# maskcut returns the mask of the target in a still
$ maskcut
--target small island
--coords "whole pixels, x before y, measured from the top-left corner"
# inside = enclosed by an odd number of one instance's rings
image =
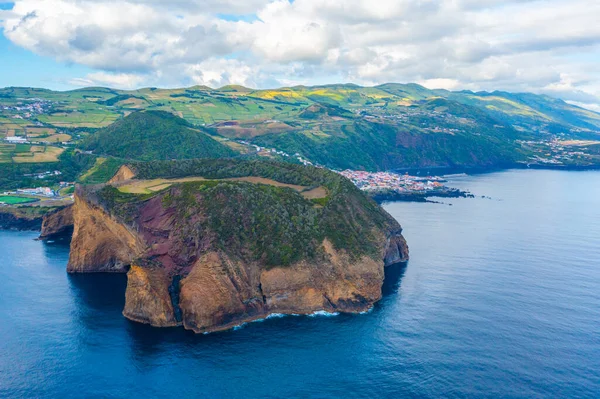
[[[76,188],[74,205],[65,209],[45,225],[47,229],[59,231],[62,223],[74,225],[68,273],[126,272],[128,279],[124,316],[132,320],[158,327],[182,326],[197,333],[205,333],[227,329],[274,314],[309,314],[320,311],[358,313],[368,310],[381,299],[384,267],[408,261],[408,248],[399,223],[345,178],[328,170],[270,161],[220,160],[134,162],[123,165],[108,184],[80,185]]]

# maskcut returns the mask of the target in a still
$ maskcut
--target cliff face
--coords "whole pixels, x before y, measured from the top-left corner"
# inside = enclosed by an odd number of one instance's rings
[[[136,257],[142,254],[145,248],[144,244],[136,234],[123,224],[111,217],[100,207],[83,199],[80,195],[76,195],[73,207],[73,213],[74,228],[70,254],[67,270],[69,272],[126,272],[128,267]]]
[[[34,231],[39,230],[42,224],[43,213],[39,212],[32,214],[24,212],[20,208],[2,207],[0,210],[0,230]]]
[[[73,215],[73,206],[71,205],[47,213],[43,218],[41,229],[40,239],[44,240],[59,236],[66,236],[72,234],[74,226]]]
[[[124,272],[129,268],[124,315],[132,320],[160,327],[181,325],[198,333],[222,330],[274,313],[307,314],[322,310],[333,312],[363,312],[380,299],[385,266],[408,260],[408,248],[397,222],[372,202],[353,191],[337,201],[334,196],[325,207],[315,205],[291,190],[246,183],[223,182],[176,185],[155,195],[133,198],[108,187],[95,193],[78,188],[73,212],[75,227],[68,270],[72,272]],[[345,241],[358,245],[341,246]]]
[[[123,314],[131,320],[159,327],[168,327],[178,325],[175,315],[174,309],[169,291],[171,283],[171,279],[163,268],[145,268],[133,265],[130,269],[127,275],[128,279],[128,285],[126,293],[126,302]]]
[[[402,231],[400,230],[391,233],[387,239],[386,252],[385,250],[384,261],[385,265],[391,265],[403,262],[406,262],[409,258],[409,251],[407,243],[405,239],[402,235]]]

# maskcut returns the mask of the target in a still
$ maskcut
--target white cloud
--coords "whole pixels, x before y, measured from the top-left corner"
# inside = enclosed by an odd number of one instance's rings
[[[453,89],[536,91],[558,96],[584,104],[600,104],[600,23],[600,3],[596,0],[312,0],[194,0],[190,1],[128,0],[15,0],[14,10],[0,12],[4,35],[19,46],[63,62],[80,64],[99,70],[96,76],[82,78],[95,82],[127,87],[134,85],[241,84],[256,86],[270,86],[292,82],[350,81],[361,84],[376,84],[390,81],[421,82],[429,87]]]
[[[600,104],[594,103],[585,103],[574,101],[565,101],[568,103],[579,107],[584,108],[600,113]]]
[[[102,72],[98,72],[94,73],[90,73],[83,78],[75,78],[70,81],[71,84],[75,86],[101,86],[118,87],[128,89],[134,89],[144,82],[146,77],[135,74],[127,74],[123,73],[117,74]]]
[[[454,90],[460,86],[460,82],[455,79],[447,79],[440,78],[436,79],[430,79],[422,81],[416,82],[419,84],[429,89],[439,89]]]
[[[198,64],[188,66],[185,72],[196,85],[204,85],[212,87],[220,87],[232,83],[240,84],[246,86],[256,86],[255,75],[251,67],[237,60],[215,59],[211,59]]]

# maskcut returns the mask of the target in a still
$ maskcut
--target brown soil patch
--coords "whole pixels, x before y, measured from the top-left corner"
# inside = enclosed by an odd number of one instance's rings
[[[71,136],[66,134],[56,134],[46,137],[40,137],[30,138],[31,143],[32,142],[49,142],[53,143],[60,142],[66,142],[71,140]]]
[[[303,186],[287,184],[275,181],[270,179],[259,177],[242,177],[240,178],[234,178],[224,179],[222,180],[235,181],[240,181],[252,183],[257,184],[261,184],[270,185],[278,187],[284,187],[291,188],[299,192],[304,190],[308,187]]]
[[[318,199],[325,198],[329,195],[325,187],[321,186],[307,191],[302,192],[302,196],[307,199]]]

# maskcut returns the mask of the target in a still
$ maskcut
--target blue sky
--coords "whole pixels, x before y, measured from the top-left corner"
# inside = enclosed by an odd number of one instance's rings
[[[0,62],[0,87],[13,86],[24,86],[41,87],[62,90],[73,88],[73,86],[67,82],[74,76],[90,73],[91,69],[77,65],[68,65],[54,61],[53,59],[39,56],[14,44],[4,36],[3,30],[0,30],[0,54],[2,54],[2,62]],[[11,10],[15,4],[11,2],[0,2],[0,10]]]
[[[350,82],[365,85],[373,85],[388,82],[416,82],[430,88],[525,91],[548,94],[600,111],[600,2],[595,0],[481,0],[426,1],[422,0],[221,0],[15,0],[0,3],[0,86],[35,86],[56,89],[67,89],[90,85],[132,88],[144,86],[177,87],[201,84],[212,86],[239,84],[259,88],[290,85]]]
[[[2,35],[0,38],[0,52],[3,60],[0,64],[0,87],[15,86],[43,87],[58,90],[66,90],[75,87],[68,82],[75,76],[83,76],[91,72],[92,69],[82,66],[74,64],[68,64],[57,62],[50,58],[36,55],[29,51],[15,45]]]

